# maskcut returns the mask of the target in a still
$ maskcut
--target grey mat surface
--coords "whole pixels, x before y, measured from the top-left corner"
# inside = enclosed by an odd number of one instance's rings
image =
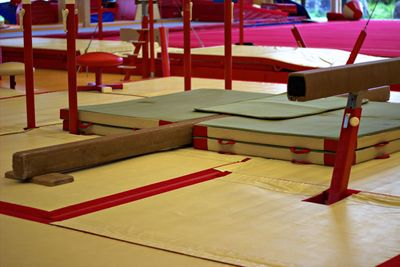
[[[240,102],[206,107],[196,107],[196,111],[207,112],[212,112],[232,115],[249,117],[261,119],[286,119],[318,114],[333,110],[342,109],[345,107],[347,99],[343,97],[333,97],[322,99],[305,102],[294,102],[288,100],[286,94],[277,95],[253,100],[244,100]]]
[[[233,103],[240,101],[249,100],[268,97],[270,94],[216,89],[199,89],[197,90],[189,91],[154,97],[133,100],[115,103],[98,105],[84,106],[79,107],[80,112],[104,114],[147,119],[156,119],[174,122],[208,116],[211,114],[200,112],[194,112],[194,107],[208,107],[217,105],[221,105]]]
[[[284,120],[264,120],[234,116],[211,120],[198,124],[208,127],[224,128],[254,132],[274,134],[279,135],[312,137],[319,138],[338,139],[339,137],[342,119],[341,116],[314,115],[297,118]],[[361,120],[358,137],[360,137],[400,129],[400,120],[393,120],[368,117],[363,117]]]

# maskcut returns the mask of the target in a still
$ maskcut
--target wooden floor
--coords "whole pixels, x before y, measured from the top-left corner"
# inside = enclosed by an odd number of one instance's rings
[[[226,155],[188,148],[148,155],[71,173],[75,179],[74,183],[52,188],[17,182],[3,177],[4,172],[10,170],[12,154],[16,151],[93,138],[97,136],[78,136],[62,131],[57,110],[66,106],[67,73],[63,71],[39,70],[35,71],[35,89],[37,93],[57,91],[53,93],[37,94],[37,119],[42,122],[41,128],[25,131],[24,96],[0,99],[0,127],[10,129],[0,136],[0,201],[23,205],[49,211],[157,182],[210,168],[231,172],[225,177],[198,184],[49,225],[0,214],[0,266],[265,266],[374,266],[400,254],[400,186],[400,153],[396,153],[388,159],[371,161],[353,166],[350,188],[364,191],[330,207],[301,201],[324,190],[329,185],[332,167],[312,165],[297,165],[290,162],[253,157],[248,161],[240,162],[248,156],[238,155]],[[182,77],[171,77],[164,79],[154,79],[124,84],[124,89],[108,94],[93,92],[81,92],[78,96],[80,104],[107,103],[182,91],[184,86]],[[234,90],[276,93],[285,92],[285,85],[233,81]],[[192,79],[193,88],[223,88],[224,82],[220,80]],[[79,73],[78,84],[94,81],[94,74]],[[104,82],[119,82],[123,75],[104,74]],[[18,76],[16,92],[24,93],[24,78]],[[400,102],[400,92],[391,96],[391,102]],[[8,77],[3,77],[0,87],[8,87]]]

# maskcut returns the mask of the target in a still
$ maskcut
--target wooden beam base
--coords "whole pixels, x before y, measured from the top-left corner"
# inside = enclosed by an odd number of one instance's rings
[[[65,174],[57,173],[51,173],[47,174],[36,176],[31,179],[31,182],[37,184],[51,187],[73,182],[74,180],[73,176]]]

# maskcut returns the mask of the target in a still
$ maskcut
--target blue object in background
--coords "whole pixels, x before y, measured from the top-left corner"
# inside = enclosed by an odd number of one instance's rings
[[[214,3],[224,3],[224,0],[213,0]],[[238,0],[232,0],[233,3],[238,3]]]
[[[0,6],[0,15],[4,17],[6,25],[7,24],[16,24],[16,11],[17,7],[8,2],[9,3],[1,3]]]
[[[114,16],[112,12],[105,12],[102,14],[102,18],[103,22],[113,22],[114,20]],[[96,14],[92,14],[91,17],[91,23],[97,23],[98,21],[98,17],[97,12]]]

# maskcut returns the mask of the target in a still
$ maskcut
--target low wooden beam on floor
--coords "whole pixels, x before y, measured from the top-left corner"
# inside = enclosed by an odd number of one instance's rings
[[[101,137],[93,139],[64,144],[51,146],[13,153],[13,175],[15,179],[21,180],[25,180],[35,176],[51,173],[63,173],[71,171],[95,166],[112,162],[118,160],[145,154],[173,149],[189,145],[192,143],[192,129],[195,124],[206,120],[218,118],[224,115],[214,115],[208,117],[190,120],[169,124],[154,128],[150,128],[138,130],[131,133]]]

